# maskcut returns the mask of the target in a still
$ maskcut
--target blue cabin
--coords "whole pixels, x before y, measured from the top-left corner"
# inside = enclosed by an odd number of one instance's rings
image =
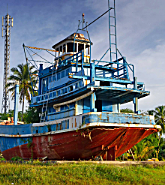
[[[33,97],[31,101],[31,106],[40,109],[40,118],[41,122],[46,122],[79,115],[90,112],[111,112],[120,113],[120,105],[128,102],[133,101],[135,113],[138,113],[138,99],[143,97],[149,95],[149,91],[145,91],[144,83],[140,82],[137,82],[137,79],[134,75],[134,66],[127,63],[126,59],[122,56],[115,61],[112,62],[99,60],[91,60],[90,52],[92,43],[89,39],[85,38],[83,34],[78,33],[74,33],[53,46],[55,53],[54,65],[44,69],[42,64],[40,64],[39,75],[38,95]],[[128,74],[130,70],[131,75]]]

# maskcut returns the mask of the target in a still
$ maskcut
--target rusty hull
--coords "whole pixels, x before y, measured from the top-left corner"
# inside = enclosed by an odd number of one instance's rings
[[[66,159],[67,160],[90,159],[99,155],[104,156],[108,148],[116,147],[115,158],[118,157],[131,148],[136,144],[149,135],[153,133],[159,131],[154,128],[145,129],[147,128],[116,128],[112,129],[98,128],[89,128],[91,129],[74,131],[62,133],[46,135],[38,136],[33,136],[31,144],[25,144],[11,148],[2,152],[3,156],[8,160],[15,156],[18,156],[24,159],[28,159],[32,158],[36,159],[45,157],[50,160],[62,160]]]

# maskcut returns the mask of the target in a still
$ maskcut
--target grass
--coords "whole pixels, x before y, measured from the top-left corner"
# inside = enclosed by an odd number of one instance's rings
[[[45,184],[43,185],[50,184],[91,184],[116,184],[114,185],[121,184],[141,184],[145,185],[150,184],[165,184],[165,166],[160,166],[154,167],[150,165],[146,166],[130,166],[120,167],[104,164],[87,164],[83,163],[73,164],[50,164],[44,165],[38,162],[31,164],[20,164],[0,163],[0,184],[15,184],[13,185],[20,184],[28,185],[39,184]]]

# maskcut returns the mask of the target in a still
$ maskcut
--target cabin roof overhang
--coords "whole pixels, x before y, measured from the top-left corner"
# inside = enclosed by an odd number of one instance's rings
[[[76,33],[74,33],[72,34],[59,42],[51,47],[54,49],[63,43],[67,41],[74,41],[74,37],[75,37],[75,41],[82,42],[90,43],[90,40],[85,38],[83,34],[77,33],[76,37],[75,36]],[[92,45],[93,45],[92,41],[91,44]]]

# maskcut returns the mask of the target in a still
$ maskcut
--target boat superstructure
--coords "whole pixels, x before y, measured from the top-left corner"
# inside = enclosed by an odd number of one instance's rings
[[[138,110],[138,99],[148,96],[150,92],[145,90],[145,86],[143,82],[138,82],[135,76],[133,64],[128,64],[125,57],[123,57],[117,48],[116,37],[116,30],[110,32],[110,46],[106,53],[110,50],[110,61],[103,61],[103,57],[99,60],[93,60],[91,57],[91,48],[92,44],[87,29],[84,25],[81,30],[87,33],[88,39],[84,34],[77,31],[53,46],[53,50],[55,53],[54,62],[51,66],[44,68],[43,64],[40,63],[38,75],[39,82],[37,87],[38,95],[33,94],[30,106],[35,107],[40,110],[40,123],[36,123],[25,125],[0,126],[0,138],[1,150],[4,156],[8,159],[14,156],[19,156],[25,159],[32,158],[41,158],[45,157],[48,159],[89,159],[96,156],[101,155],[108,160],[114,160],[132,147],[144,138],[153,133],[159,131],[160,127],[155,125],[153,116],[140,114]],[[133,101],[134,107],[134,114],[120,112],[120,105]],[[109,6],[109,18],[115,19],[114,24],[116,24],[115,11],[115,0],[114,7]],[[86,23],[83,15],[82,23]],[[113,10],[113,17],[110,13]],[[114,25],[109,24],[110,28]]]

